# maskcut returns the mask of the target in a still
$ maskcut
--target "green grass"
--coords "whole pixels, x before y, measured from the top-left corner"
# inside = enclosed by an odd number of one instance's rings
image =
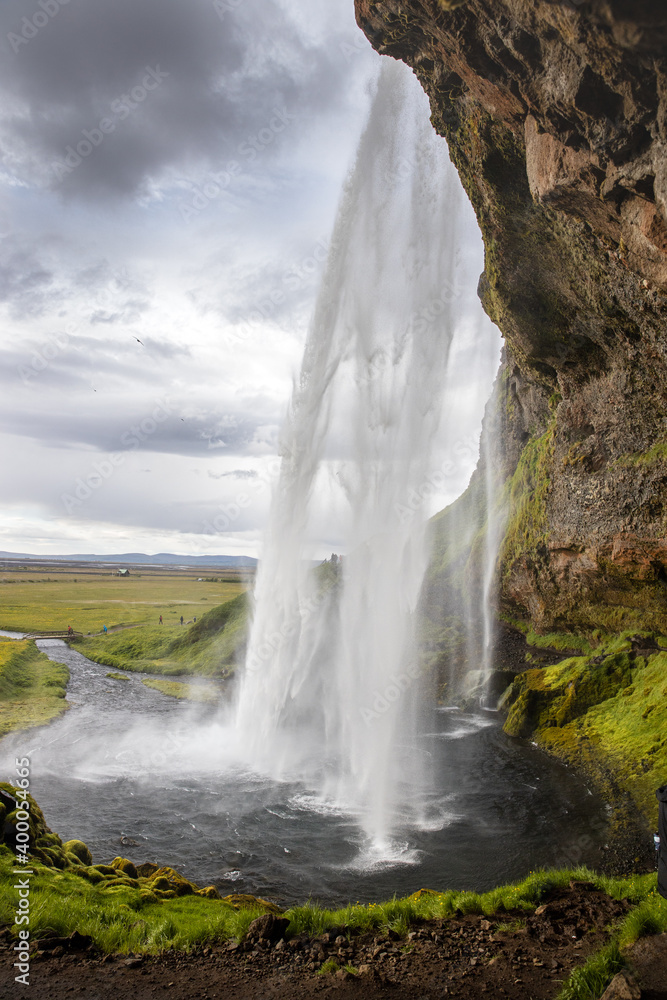
[[[111,634],[86,638],[76,643],[77,650],[94,661],[117,670],[136,671],[172,675],[197,675],[215,677],[227,677],[232,673],[245,641],[248,617],[246,595],[242,593],[224,604],[210,609],[198,618],[197,623],[172,628],[152,624],[140,628],[123,630]]]
[[[322,965],[318,971],[318,975],[322,975],[335,974],[341,967],[335,959],[329,958]]]
[[[93,938],[95,945],[105,952],[156,953],[170,948],[187,950],[202,944],[242,938],[252,920],[266,910],[259,904],[236,908],[230,901],[191,896],[157,900],[144,890],[122,885],[113,886],[95,885],[68,869],[57,871],[36,863],[31,866],[31,935],[34,939],[49,927],[64,936],[76,930]],[[344,927],[348,933],[391,929],[402,935],[417,921],[450,917],[464,913],[477,913],[489,916],[507,911],[516,918],[517,911],[531,912],[551,889],[568,886],[571,880],[590,881],[614,898],[626,898],[635,906],[616,934],[620,946],[633,941],[638,934],[660,930],[667,920],[667,907],[655,891],[655,876],[639,876],[629,880],[606,878],[584,868],[566,871],[535,872],[519,884],[502,886],[484,894],[421,890],[409,897],[378,904],[356,904],[332,911],[312,904],[294,907],[285,912],[290,921],[287,937],[303,934],[318,935],[329,929]],[[0,850],[0,925],[14,927],[13,856],[4,846]]]
[[[607,945],[591,956],[583,966],[573,971],[564,984],[562,989],[558,995],[557,1000],[598,1000],[614,977],[626,965],[622,953],[641,937],[664,933],[667,929],[667,900],[660,897],[647,880],[653,880],[655,876],[643,876],[642,898],[632,897],[637,904],[614,931],[612,939]]]
[[[187,684],[174,681],[155,679],[142,679],[142,683],[149,688],[156,690],[169,697],[197,702],[215,703],[218,699],[218,694],[210,688],[192,684]]]
[[[331,958],[324,962],[318,971],[317,975],[325,975],[334,974],[341,970],[347,972],[352,975],[358,975],[359,971],[356,967],[349,965],[345,965],[341,966],[335,959]]]
[[[0,737],[11,731],[44,724],[65,711],[68,707],[65,698],[69,672],[66,666],[52,662],[37,649],[33,641],[0,639]]]
[[[622,969],[624,964],[617,941],[612,941],[609,945],[597,952],[580,968],[574,970],[569,976],[558,995],[557,1000],[596,1000],[601,996],[616,973]]]
[[[116,672],[108,672],[105,676],[108,678],[120,681],[128,681],[129,677],[124,674]]]
[[[211,606],[228,602],[245,590],[245,584],[240,582],[199,581],[193,577],[174,575],[136,575],[124,578],[102,573],[82,576],[55,572],[53,578],[23,573],[8,573],[0,582],[0,628],[24,632],[64,629],[70,624],[74,630],[85,633],[101,631],[105,624],[109,629],[122,624],[157,624],[161,613],[164,620],[162,628],[174,638],[180,626],[180,615],[187,620],[201,616]]]
[[[138,890],[124,887],[106,888],[91,884],[67,870],[57,872],[35,863],[31,868],[35,873],[30,881],[31,893],[30,901],[31,937],[35,939],[49,927],[64,936],[75,930],[92,937],[95,944],[104,952],[142,952],[155,953],[168,949],[188,950],[197,945],[243,936],[251,920],[266,911],[261,906],[238,909],[226,902],[190,896],[155,902],[149,900]],[[0,925],[13,925],[16,898],[12,887],[15,879],[12,875],[13,857],[6,848],[0,848],[0,884],[4,885],[0,904]]]

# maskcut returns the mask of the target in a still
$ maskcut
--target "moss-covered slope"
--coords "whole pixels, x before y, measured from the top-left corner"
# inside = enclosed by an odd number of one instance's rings
[[[655,827],[657,816],[655,789],[667,781],[667,639],[646,634],[626,634],[614,639],[608,638],[585,655],[570,657],[551,667],[530,669],[516,677],[504,697],[503,706],[508,713],[504,729],[511,735],[533,738],[542,747],[568,763],[582,768],[615,801],[625,791],[647,824]]]

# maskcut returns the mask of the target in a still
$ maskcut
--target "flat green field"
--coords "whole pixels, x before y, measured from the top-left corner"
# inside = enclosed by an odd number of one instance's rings
[[[199,580],[191,574],[167,573],[151,574],[142,572],[123,579],[106,571],[79,573],[72,571],[59,573],[57,569],[44,573],[29,571],[3,571],[0,577],[0,628],[24,632],[72,628],[85,634],[100,632],[105,624],[110,629],[123,625],[158,623],[159,615],[163,616],[165,630],[173,631],[180,628],[180,616],[188,623],[213,607],[229,601],[247,589],[247,579]]]

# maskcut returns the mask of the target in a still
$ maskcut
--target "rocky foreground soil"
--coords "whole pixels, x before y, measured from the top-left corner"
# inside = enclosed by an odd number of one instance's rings
[[[31,959],[30,987],[14,984],[10,933],[3,933],[0,975],[0,1000],[28,995],[35,1000],[58,1000],[79,995],[89,1000],[135,1000],[164,996],[202,1000],[268,998],[308,998],[331,995],[341,999],[385,997],[427,1000],[450,996],[466,1000],[485,996],[510,1000],[544,1000],[555,997],[568,973],[608,940],[610,924],[623,916],[628,905],[613,900],[586,883],[571,883],[570,888],[552,893],[532,912],[502,913],[488,920],[475,914],[428,922],[414,928],[404,939],[392,933],[347,936],[342,927],[315,938],[302,936],[285,940],[283,922],[268,915],[243,942],[203,948],[190,954],[171,953],[150,957],[96,954],[86,939],[76,935],[71,939],[43,937]],[[667,935],[642,941],[635,948],[639,961],[636,972],[643,1000],[667,1000]],[[327,972],[334,961],[341,968]]]

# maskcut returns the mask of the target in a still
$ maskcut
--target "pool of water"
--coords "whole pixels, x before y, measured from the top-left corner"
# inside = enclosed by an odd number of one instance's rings
[[[606,824],[606,807],[575,775],[528,743],[506,737],[497,714],[434,710],[413,751],[430,757],[436,779],[426,810],[404,815],[385,843],[369,843],[355,817],[296,779],[277,781],[248,767],[218,711],[169,698],[141,684],[142,675],[129,674],[127,682],[108,679],[108,668],[93,663],[57,639],[37,643],[52,659],[67,663],[71,674],[67,697],[72,708],[61,718],[46,726],[0,740],[0,775],[12,780],[15,756],[31,755],[31,790],[50,824],[65,840],[76,836],[87,843],[98,863],[120,854],[138,863],[148,860],[174,866],[200,884],[215,884],[223,892],[251,892],[290,902],[314,899],[331,904],[379,900],[427,887],[484,891],[543,866],[598,862]]]

